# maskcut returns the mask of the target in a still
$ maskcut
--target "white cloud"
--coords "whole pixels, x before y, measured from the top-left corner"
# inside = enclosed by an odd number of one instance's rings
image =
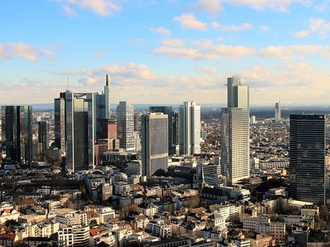
[[[173,18],[173,20],[178,22],[183,29],[191,30],[195,30],[206,31],[208,27],[207,23],[202,22],[196,19],[196,17],[192,14],[181,14],[181,16]]]
[[[66,5],[64,6],[62,6],[63,12],[64,10],[65,15],[70,16],[77,16],[77,13],[73,10],[72,9],[70,6]]]
[[[301,38],[306,37],[314,33],[315,33],[321,36],[322,37],[324,37],[329,33],[330,29],[330,23],[323,19],[315,19],[311,18],[310,20],[309,18],[309,29],[300,31],[293,33],[293,36],[297,38]]]
[[[259,26],[259,30],[262,31],[269,31],[270,30],[269,26],[264,25],[260,25],[262,26]]]
[[[110,0],[54,0],[57,2],[64,4],[65,8],[63,8],[66,14],[71,14],[75,13],[70,6],[73,6],[84,9],[88,9],[94,12],[94,13],[98,15],[105,16],[113,14],[117,12],[121,11],[121,7],[116,2],[118,1]]]
[[[198,0],[198,2],[194,4],[189,5],[189,8],[195,11],[204,11],[211,14],[216,14],[222,10],[223,9],[221,5],[221,1],[219,0]]]
[[[150,31],[156,33],[163,35],[169,36],[173,33],[171,31],[163,27],[159,27],[157,28],[150,28]]]
[[[214,21],[212,22],[211,23],[212,27],[217,30],[226,31],[239,31],[248,30],[252,28],[252,25],[248,23],[243,23],[242,25],[236,26],[238,25],[225,26],[220,24],[220,23]]]
[[[289,56],[293,54],[300,54],[307,53],[314,54],[322,52],[322,51],[326,48],[319,45],[294,45],[290,46],[269,46],[265,48],[262,48],[258,50],[257,54],[262,57],[272,58],[281,57],[285,57]]]
[[[184,46],[184,41],[180,39],[166,39],[162,41],[162,45],[167,46],[175,46],[180,47]]]
[[[200,68],[201,71],[208,74],[213,74],[217,73],[218,69],[219,68],[207,66],[205,67]]]
[[[50,50],[44,50],[39,48],[35,46],[24,43],[3,43],[5,44],[0,44],[0,59],[7,59],[22,58],[31,61],[35,61],[40,60],[42,56],[45,56],[53,60],[56,55],[56,53]]]
[[[251,7],[257,9],[261,10],[267,8],[273,9],[279,12],[286,12],[288,7],[292,4],[297,3],[301,3],[303,4],[307,2],[307,0],[222,0],[223,3],[225,3],[233,5],[246,5]]]
[[[241,58],[245,56],[254,54],[255,52],[254,48],[241,46],[233,46],[220,44],[220,45],[213,44],[210,40],[204,40],[198,41],[193,42],[195,48],[189,48],[183,47],[177,48],[165,46],[161,46],[161,47],[153,50],[152,53],[156,55],[165,55],[175,57],[180,57],[188,59],[197,60],[208,60],[221,59],[236,60]]]

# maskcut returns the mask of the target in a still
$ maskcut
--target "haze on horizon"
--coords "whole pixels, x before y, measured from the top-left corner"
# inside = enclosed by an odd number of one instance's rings
[[[32,1],[12,0],[2,2],[0,10],[1,31],[0,42],[0,65],[1,69],[0,86],[1,104],[22,104],[49,103],[67,88],[68,76],[70,90],[76,92],[101,92],[105,81],[105,73],[111,74],[111,103],[126,100],[136,104],[180,104],[184,101],[192,100],[200,104],[224,104],[226,100],[226,77],[240,76],[243,84],[250,84],[250,105],[272,105],[279,100],[282,105],[303,104],[329,104],[330,86],[329,62],[330,58],[329,33],[330,29],[329,0],[312,1],[304,0],[199,0],[188,1],[168,0],[134,0],[130,1],[114,0],[38,0]]]

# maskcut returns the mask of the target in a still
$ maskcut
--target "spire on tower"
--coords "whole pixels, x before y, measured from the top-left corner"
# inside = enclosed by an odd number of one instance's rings
[[[71,91],[70,90],[70,80],[68,76],[67,78],[67,92]]]

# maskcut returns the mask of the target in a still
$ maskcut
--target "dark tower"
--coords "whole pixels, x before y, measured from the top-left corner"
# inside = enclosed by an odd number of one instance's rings
[[[290,177],[289,196],[296,200],[309,202],[321,205],[325,204],[325,123],[326,115],[290,115]]]

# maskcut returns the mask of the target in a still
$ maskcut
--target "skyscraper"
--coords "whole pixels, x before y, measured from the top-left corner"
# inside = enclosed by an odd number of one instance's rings
[[[19,106],[1,106],[2,120],[2,142],[4,155],[3,158],[15,161],[24,163],[32,161],[32,106],[23,105]]]
[[[157,112],[165,114],[168,116],[168,151],[170,155],[175,154],[175,149],[173,135],[173,115],[172,106],[150,106],[149,108],[149,112],[152,113],[157,113]]]
[[[56,147],[60,150],[61,150],[62,155],[65,156],[66,152],[66,117],[65,102],[66,104],[65,96],[65,92],[61,92],[63,93],[60,93],[60,97],[54,99],[54,116],[55,120],[54,123],[55,147]]]
[[[47,121],[39,121],[38,124],[38,149],[40,154],[44,155],[49,146],[49,125]]]
[[[200,146],[200,139],[201,141],[200,134],[200,106],[193,101],[188,101],[179,107],[179,150],[180,154],[189,155],[200,154],[201,151]]]
[[[67,167],[69,170],[76,171],[92,168],[96,165],[95,160],[95,142],[108,134],[101,131],[106,128],[102,128],[104,121],[110,119],[110,76],[106,74],[106,82],[104,88],[104,93],[75,93],[68,90],[60,93],[60,97],[54,100],[55,118],[55,146],[61,150],[63,156],[66,156]]]
[[[66,118],[66,156],[67,168],[72,171],[78,171],[95,167],[94,156],[95,128],[95,93],[79,93],[65,92],[65,98],[66,102],[65,106]]]
[[[236,77],[227,78],[227,108],[223,108],[221,111],[221,162],[222,174],[227,177],[227,182],[231,185],[237,183],[238,180],[248,177],[250,173],[249,154],[249,86],[241,84],[240,78]]]
[[[289,196],[297,200],[309,202],[322,205],[326,203],[325,196],[326,189],[325,186],[325,119],[326,119],[325,115],[291,115],[290,118],[290,177]]]
[[[142,140],[142,175],[149,177],[153,175],[157,170],[161,169],[167,172],[168,162],[168,116],[161,113],[151,113],[141,116]]]
[[[120,101],[119,104],[116,109],[117,117],[117,137],[119,140],[119,146],[127,151],[135,151],[134,140],[134,109],[132,104],[126,101]]]
[[[281,111],[280,104],[279,103],[275,103],[275,121],[280,121],[281,119]]]

